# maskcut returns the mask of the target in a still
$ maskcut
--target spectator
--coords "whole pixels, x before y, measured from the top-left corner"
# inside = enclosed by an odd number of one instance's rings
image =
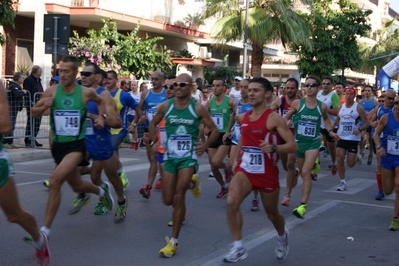
[[[41,81],[42,69],[40,66],[34,65],[32,68],[31,75],[26,78],[23,83],[23,88],[29,92],[27,99],[26,107],[27,115],[27,124],[25,132],[25,146],[29,147],[31,146],[42,147],[43,145],[39,143],[35,140],[34,146],[31,142],[31,138],[32,136],[36,138],[38,134],[40,127],[41,121],[41,117],[35,118],[36,119],[31,118],[31,112],[31,108],[35,103],[35,96],[39,101],[41,95],[35,93],[43,93],[43,87]],[[33,124],[33,132],[31,132],[31,119]]]
[[[27,92],[20,86],[23,84],[25,77],[21,72],[17,72],[13,74],[13,79],[9,83],[9,90],[8,95],[9,109],[11,120],[11,130],[10,135],[6,135],[3,141],[4,147],[8,149],[15,148],[19,148],[13,143],[13,139],[16,121],[18,113],[22,110],[23,106],[23,98]]]
[[[121,89],[126,92],[129,92],[128,88],[128,84],[126,80],[122,79],[124,80],[121,80],[120,85],[120,89]]]

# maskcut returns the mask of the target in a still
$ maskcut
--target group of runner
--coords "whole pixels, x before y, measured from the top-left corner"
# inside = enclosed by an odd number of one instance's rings
[[[126,216],[128,200],[123,191],[129,186],[129,181],[118,158],[118,148],[128,132],[135,134],[139,122],[145,120],[143,137],[150,166],[147,184],[138,191],[145,198],[149,199],[158,170],[161,176],[159,187],[162,191],[164,205],[172,206],[172,237],[166,239],[166,246],[160,249],[159,253],[166,257],[172,257],[177,251],[180,229],[185,220],[186,205],[184,199],[189,188],[196,198],[202,193],[196,172],[198,168],[198,157],[207,152],[213,175],[222,188],[215,198],[227,198],[227,219],[233,241],[233,247],[223,260],[230,262],[236,262],[249,256],[241,239],[242,217],[239,209],[242,202],[250,193],[254,193],[251,210],[259,210],[258,194],[267,215],[277,232],[277,242],[275,253],[278,259],[284,259],[289,251],[288,234],[283,217],[278,211],[280,189],[277,162],[280,157],[287,174],[287,185],[281,204],[289,207],[291,190],[296,186],[298,177],[302,176],[301,204],[292,210],[296,217],[304,219],[312,187],[312,172],[317,164],[323,138],[331,157],[331,175],[339,174],[340,183],[336,190],[343,191],[347,189],[344,162],[346,155],[348,167],[353,167],[361,157],[358,147],[362,133],[367,131],[372,124],[375,128],[374,141],[378,164],[377,177],[380,199],[396,190],[394,214],[389,229],[398,231],[399,199],[399,178],[394,175],[399,163],[399,112],[393,107],[399,104],[399,98],[393,90],[387,90],[384,102],[369,108],[369,99],[359,104],[355,101],[356,91],[349,87],[345,92],[345,101],[339,106],[340,96],[334,92],[332,79],[327,77],[322,80],[315,76],[308,76],[305,81],[306,97],[298,99],[299,83],[292,77],[285,82],[285,95],[274,100],[272,84],[265,78],[242,79],[236,76],[234,88],[230,89],[230,96],[226,94],[227,86],[225,79],[217,78],[212,83],[213,96],[204,101],[203,93],[196,92],[194,80],[187,74],[165,78],[162,72],[156,71],[151,74],[152,88],[142,93],[139,99],[117,88],[117,74],[111,70],[105,73],[94,64],[88,62],[81,72],[83,87],[74,83],[80,66],[75,57],[67,56],[61,61],[59,70],[60,84],[47,89],[38,103],[32,109],[32,116],[37,117],[48,113],[51,118],[51,151],[57,166],[50,178],[49,195],[44,224],[39,230],[32,216],[18,207],[10,160],[3,148],[0,154],[1,177],[0,182],[0,204],[10,221],[18,223],[31,235],[24,239],[35,246],[38,265],[48,265],[50,258],[47,241],[61,200],[60,189],[66,180],[78,194],[69,213],[74,214],[90,201],[89,193],[99,195],[99,201],[93,213],[101,216],[114,208],[113,199],[109,184],[100,178],[103,168],[117,195],[117,207],[114,218],[115,223],[122,222]],[[88,159],[94,160],[91,166],[91,182],[82,180],[80,175],[87,173]],[[128,108],[136,111],[129,126],[126,115]],[[0,103],[1,110],[7,109],[4,91]],[[3,125],[0,134],[6,134],[9,128]],[[9,116],[1,114],[0,119],[2,123]],[[224,176],[218,169],[224,169]]]

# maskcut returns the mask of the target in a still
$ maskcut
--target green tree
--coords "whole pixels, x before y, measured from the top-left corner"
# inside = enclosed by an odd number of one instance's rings
[[[375,44],[371,46],[366,44],[360,44],[360,47],[362,63],[358,70],[366,73],[373,74],[375,70],[379,70],[385,65],[397,56],[399,51],[399,29],[394,23],[396,19],[396,18],[388,22],[380,29],[375,32],[376,42]]]
[[[276,42],[280,41],[285,47],[292,43],[297,47],[311,49],[311,45],[309,41],[310,29],[305,20],[294,11],[294,0],[252,0],[248,12],[248,37],[249,41],[252,45],[252,54],[251,59],[252,69],[251,76],[260,76],[264,57],[263,49],[265,44],[269,42]],[[242,40],[245,27],[245,6],[240,6],[240,0],[207,0],[206,10],[204,15],[205,19],[214,16],[221,17],[215,24],[213,30],[213,35],[218,43],[224,44],[230,41]],[[309,2],[302,0],[302,2]]]
[[[13,27],[14,27],[15,23],[14,22],[16,16],[17,10],[16,10],[19,0],[0,0],[0,25],[9,25]],[[5,44],[6,40],[6,36],[4,36],[0,31],[0,45],[1,45]]]
[[[138,78],[148,77],[150,71],[159,69],[167,73],[171,69],[173,64],[170,58],[170,53],[157,45],[158,41],[164,38],[158,37],[151,38],[147,35],[144,39],[138,36],[140,25],[137,25],[133,31],[125,35],[118,32],[116,22],[109,20],[104,20],[104,26],[98,31],[91,29],[87,30],[87,36],[80,37],[76,31],[73,32],[74,37],[70,38],[69,49],[69,53],[77,57],[83,64],[89,61],[97,64],[102,68],[106,70],[117,70],[121,75],[129,74],[133,74]]]
[[[334,70],[348,68],[355,69],[360,66],[361,62],[359,48],[357,40],[357,36],[366,36],[370,29],[367,17],[373,12],[370,10],[360,10],[357,5],[348,0],[338,0],[339,9],[332,9],[333,0],[316,0],[313,6],[310,10],[310,14],[303,15],[311,26],[312,30],[311,39],[313,50],[303,49],[298,49],[299,57],[297,64],[302,76],[313,74],[321,77],[326,76],[330,76]]]

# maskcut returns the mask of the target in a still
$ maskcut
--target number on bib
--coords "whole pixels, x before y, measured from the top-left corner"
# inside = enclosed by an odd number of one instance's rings
[[[304,136],[309,137],[315,137],[316,135],[316,127],[317,127],[316,123],[303,121],[299,121],[298,124],[298,126],[297,133]]]
[[[387,153],[393,155],[399,155],[399,137],[389,135],[387,139]]]
[[[344,135],[349,135],[353,133],[354,127],[354,123],[350,122],[341,122],[340,125],[341,128],[342,126],[341,134]]]
[[[187,157],[191,155],[192,145],[192,139],[190,135],[172,135],[169,137],[167,149],[168,147],[168,153],[169,157],[178,158],[182,158]]]
[[[211,114],[211,118],[219,131],[222,130],[223,130],[223,114],[219,113],[213,113],[215,114]]]
[[[265,172],[265,163],[264,154],[262,150],[260,148],[256,147],[251,147],[246,146],[242,147],[242,157],[240,167],[249,173],[256,174],[264,174]]]
[[[55,110],[54,112],[54,116],[55,130],[56,134],[60,136],[78,136],[80,132],[80,114],[79,110]]]
[[[94,128],[93,121],[93,120],[89,118],[86,118],[86,135],[94,135],[94,131],[93,126]]]

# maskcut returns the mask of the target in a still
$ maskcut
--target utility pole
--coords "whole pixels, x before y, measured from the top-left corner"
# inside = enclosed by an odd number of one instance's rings
[[[247,60],[248,40],[248,16],[249,4],[249,0],[246,0],[245,18],[244,31],[244,39],[243,46],[244,50],[243,55],[243,78],[246,78],[247,68],[248,58]]]

